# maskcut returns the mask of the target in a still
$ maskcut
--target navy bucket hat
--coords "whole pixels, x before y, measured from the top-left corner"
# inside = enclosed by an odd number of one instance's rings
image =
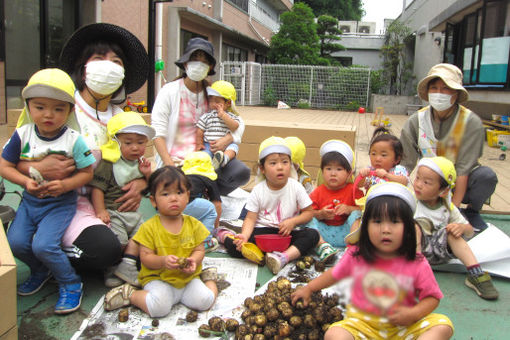
[[[216,60],[214,57],[214,48],[212,44],[208,41],[202,38],[197,37],[189,40],[187,45],[183,54],[175,63],[180,69],[185,70],[184,63],[188,62],[192,54],[197,50],[201,50],[207,54],[211,62],[212,67],[207,75],[213,75],[216,73],[214,70],[216,64]]]

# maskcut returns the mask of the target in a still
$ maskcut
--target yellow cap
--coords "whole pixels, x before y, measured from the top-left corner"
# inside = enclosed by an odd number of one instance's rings
[[[290,149],[283,138],[279,137],[272,136],[261,142],[259,149],[259,160],[260,160],[273,153],[281,153],[289,155],[290,158],[292,154]]]
[[[444,157],[440,156],[435,156],[437,157],[422,158],[418,163],[417,167],[424,166],[428,167],[435,172],[445,180],[448,184],[451,189],[453,189],[455,185],[456,177],[456,172],[454,164],[448,159]]]
[[[207,87],[207,94],[210,96],[218,96],[231,101],[231,106],[230,111],[237,115],[238,113],[236,108],[235,103],[237,97],[237,93],[235,87],[229,82],[222,80],[214,82],[210,87]]]
[[[150,140],[154,139],[155,133],[154,128],[146,123],[144,119],[137,113],[132,111],[127,112],[122,112],[115,115],[109,120],[107,124],[108,142],[101,146],[102,158],[113,163],[117,162],[121,155],[120,146],[115,136],[120,133],[134,133],[146,136]]]
[[[291,153],[292,162],[298,165],[300,170],[304,173],[310,176],[308,172],[304,168],[304,159],[306,155],[306,147],[303,141],[299,138],[294,136],[284,138],[285,142],[290,149]]]
[[[211,157],[206,152],[202,151],[197,151],[189,153],[185,156],[182,167],[182,171],[187,175],[201,175],[207,177],[212,180],[217,180],[217,175],[212,164]]]

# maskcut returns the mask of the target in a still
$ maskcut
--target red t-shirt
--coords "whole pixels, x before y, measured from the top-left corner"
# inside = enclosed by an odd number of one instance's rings
[[[353,188],[354,184],[349,183],[339,190],[330,190],[323,184],[318,187],[309,195],[313,202],[312,207],[315,210],[319,210],[329,205],[336,206],[340,204],[344,204],[350,206],[356,206],[355,199],[363,198],[363,192],[357,188],[355,192],[355,197],[353,197]],[[344,224],[348,217],[348,215],[344,214],[335,216],[335,218],[331,220],[323,220],[324,224],[338,226]]]

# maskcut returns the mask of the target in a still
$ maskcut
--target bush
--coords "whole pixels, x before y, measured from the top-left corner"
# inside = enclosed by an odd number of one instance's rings
[[[264,91],[263,98],[264,104],[268,106],[273,106],[277,105],[277,98],[274,90],[272,86],[270,84]]]

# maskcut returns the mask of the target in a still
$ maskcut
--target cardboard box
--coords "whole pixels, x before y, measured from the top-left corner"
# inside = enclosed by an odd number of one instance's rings
[[[17,339],[17,313],[16,290],[16,264],[8,243],[3,227],[0,227],[0,306],[2,306],[2,310],[0,320],[0,339]]]
[[[7,126],[11,127],[15,127],[17,123],[19,115],[21,114],[22,110],[23,109],[9,109],[7,112]]]

